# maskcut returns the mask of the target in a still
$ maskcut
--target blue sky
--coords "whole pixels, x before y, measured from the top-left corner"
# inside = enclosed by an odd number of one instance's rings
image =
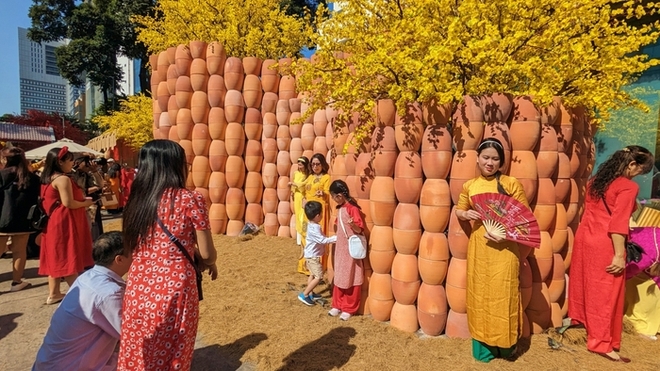
[[[3,1],[2,8],[0,12],[0,39],[3,44],[3,51],[0,55],[0,98],[0,115],[7,113],[20,113],[19,80],[18,47],[18,27],[28,28],[31,24],[28,14],[29,7],[33,4],[31,0],[12,0],[10,1]]]

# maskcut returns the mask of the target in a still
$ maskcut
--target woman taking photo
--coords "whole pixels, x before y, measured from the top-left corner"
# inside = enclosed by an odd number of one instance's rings
[[[30,172],[23,150],[17,147],[3,149],[0,153],[0,162],[4,165],[4,169],[0,170],[0,188],[3,192],[2,211],[0,218],[0,249],[3,250],[11,236],[12,264],[13,270],[10,291],[14,292],[31,287],[30,283],[22,281],[27,255],[27,246],[30,235],[33,231],[27,218],[30,208],[37,203],[40,190],[40,182],[39,177]]]
[[[195,268],[180,248],[185,250],[190,257],[197,256],[201,258],[202,270],[208,270],[212,280],[217,277],[216,254],[211,235],[206,206],[203,196],[197,192],[185,189],[187,170],[184,149],[178,144],[168,140],[153,140],[142,147],[139,153],[138,171],[132,188],[132,192],[124,211],[123,227],[125,248],[132,254],[133,261],[128,277],[124,301],[118,370],[190,370],[199,316],[199,302]],[[181,248],[168,237],[169,233],[179,241]]]
[[[621,357],[618,353],[621,345],[622,321],[624,309],[625,287],[625,276],[624,271],[626,263],[625,243],[629,232],[629,220],[636,207],[636,198],[640,187],[632,180],[635,176],[651,172],[654,160],[653,155],[643,147],[631,145],[617,151],[599,167],[596,173],[587,184],[584,212],[575,236],[570,272],[568,304],[568,314],[573,321],[584,325],[587,332],[587,349],[612,361],[631,362],[629,358]]]
[[[49,295],[45,304],[54,304],[60,302],[64,296],[60,290],[60,279],[64,278],[70,287],[78,275],[84,268],[93,266],[91,233],[87,219],[86,208],[93,204],[91,198],[85,198],[83,190],[67,176],[72,172],[74,161],[74,156],[66,146],[61,148],[53,148],[48,152],[41,176],[41,195],[43,199],[43,208],[49,216],[48,222],[43,232],[41,245],[39,275],[48,275]]]
[[[330,186],[329,190],[333,199],[337,204],[338,213],[337,220],[338,228],[336,247],[334,251],[334,276],[332,296],[332,309],[327,313],[331,316],[339,315],[341,320],[347,321],[350,317],[356,313],[360,305],[361,295],[361,287],[364,279],[363,260],[354,259],[349,253],[348,238],[353,235],[363,233],[365,225],[360,209],[356,201],[351,197],[347,184],[341,180],[335,180]]]
[[[503,147],[500,141],[494,138],[487,138],[482,141],[477,150],[478,156],[477,163],[481,175],[464,183],[455,212],[459,220],[475,222],[470,236],[467,257],[467,310],[469,330],[472,337],[473,357],[482,362],[489,362],[495,358],[508,358],[512,356],[522,327],[521,306],[519,299],[519,248],[517,243],[500,239],[487,233],[481,221],[481,215],[472,208],[471,196],[483,193],[498,193],[508,195],[528,206],[522,185],[514,178],[501,174],[500,169],[505,160]]]

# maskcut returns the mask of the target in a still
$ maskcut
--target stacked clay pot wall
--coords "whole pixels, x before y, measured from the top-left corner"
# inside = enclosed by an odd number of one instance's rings
[[[457,220],[454,211],[464,182],[480,174],[476,165],[478,144],[484,137],[500,138],[505,148],[504,172],[519,179],[542,231],[540,248],[520,247],[520,286],[523,311],[523,335],[540,332],[551,326],[558,326],[567,313],[566,286],[570,267],[573,238],[583,209],[585,184],[595,164],[594,127],[582,108],[567,109],[558,97],[546,108],[535,107],[530,98],[499,94],[477,97],[466,96],[457,106],[412,103],[399,112],[391,100],[385,99],[375,102],[375,126],[358,142],[354,129],[363,123],[356,113],[345,122],[338,122],[338,111],[331,105],[311,113],[304,92],[296,92],[295,76],[285,74],[283,68],[291,59],[269,60],[228,57],[221,43],[190,42],[152,56],[153,137],[176,141],[184,148],[190,171],[186,187],[199,191],[207,199],[212,232],[236,236],[247,222],[263,225],[266,235],[295,238],[295,218],[289,185],[299,157],[322,153],[329,161],[331,180],[343,179],[364,213],[368,245],[361,311],[406,332],[422,331],[433,336],[444,333],[450,337],[469,338],[466,307],[467,253],[471,224]],[[336,206],[331,200],[331,225],[336,220]],[[328,277],[333,275],[332,258],[328,263]]]

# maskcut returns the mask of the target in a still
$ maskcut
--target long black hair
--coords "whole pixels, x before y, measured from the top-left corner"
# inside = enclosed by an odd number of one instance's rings
[[[6,148],[2,150],[1,155],[6,161],[5,166],[5,170],[13,172],[16,174],[17,188],[20,190],[27,189],[30,184],[30,173],[24,153],[24,150],[18,147],[13,147],[11,148]]]
[[[651,152],[647,149],[643,147],[635,145],[630,145],[612,154],[610,158],[600,165],[597,171],[593,176],[590,181],[589,195],[597,199],[602,199],[611,183],[618,177],[623,176],[628,166],[632,162],[637,163],[642,169],[642,174],[646,174],[652,170],[654,165],[654,158]]]
[[[108,173],[107,173],[109,178],[118,178],[120,175],[121,169],[121,165],[118,163],[113,163],[109,168]]]
[[[123,212],[124,247],[127,254],[136,249],[141,239],[147,237],[157,220],[157,213],[163,193],[168,189],[174,189],[175,192],[185,187],[186,178],[187,174],[185,152],[179,144],[169,140],[152,140],[144,145],[139,152],[138,171],[130,191],[130,196]]]
[[[47,154],[46,159],[43,170],[41,174],[41,183],[46,185],[51,183],[52,177],[55,173],[60,173],[64,174],[62,169],[59,164],[59,161],[66,161],[74,159],[74,154],[63,147],[61,148],[52,148]]]
[[[339,194],[343,196],[346,200],[346,201],[355,206],[361,209],[357,202],[350,194],[349,189],[346,183],[342,180],[336,180],[331,183],[329,188],[329,192],[333,194]],[[337,208],[339,209],[342,205],[338,205]]]
[[[496,150],[500,159],[500,168],[504,164],[505,158],[505,154],[503,146],[501,142],[496,138],[484,138],[477,149],[477,155],[480,155],[483,150],[487,148],[492,148]],[[509,193],[505,190],[500,181],[501,171],[498,169],[494,175],[497,183],[497,187],[498,193],[505,195],[509,195]]]

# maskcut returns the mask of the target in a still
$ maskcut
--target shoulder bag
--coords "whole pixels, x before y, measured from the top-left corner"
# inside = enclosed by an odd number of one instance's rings
[[[341,215],[343,210],[339,210],[339,221],[343,231],[348,241],[348,247],[350,256],[354,259],[365,259],[367,251],[366,245],[366,237],[362,234],[354,234],[349,237],[346,232],[344,224]]]
[[[626,252],[626,263],[634,262],[638,262],[640,261],[643,250],[638,244],[626,238],[626,242],[625,246]],[[609,215],[612,216],[612,214],[606,202],[604,197],[602,200]]]
[[[193,267],[195,271],[196,275],[196,279],[198,292],[198,297],[199,301],[203,301],[202,284],[203,276],[201,271],[198,266],[197,258],[195,255],[195,259],[193,259],[177,237],[175,237],[166,227],[160,218],[158,218],[157,222],[161,228],[167,235],[171,242],[175,244]]]

